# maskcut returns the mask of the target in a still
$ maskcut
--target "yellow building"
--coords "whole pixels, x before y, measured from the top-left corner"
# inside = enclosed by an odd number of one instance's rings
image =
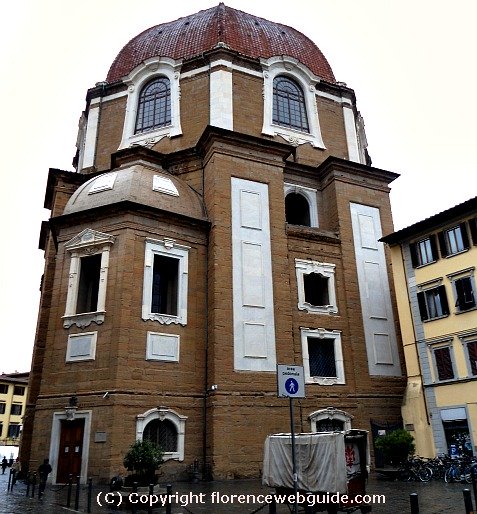
[[[415,437],[417,454],[424,456],[432,456],[442,453],[477,453],[477,294],[475,272],[477,261],[477,197],[387,236],[381,239],[391,248],[393,270],[408,379],[402,410],[405,427]]]
[[[29,372],[18,373],[0,374],[0,457],[4,455],[8,457],[12,454],[12,448],[3,448],[6,446],[19,446],[21,434],[23,417],[25,412],[28,387]],[[13,452],[16,456],[17,451]]]

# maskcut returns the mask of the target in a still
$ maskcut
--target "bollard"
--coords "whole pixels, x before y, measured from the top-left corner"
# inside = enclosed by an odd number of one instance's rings
[[[477,507],[477,463],[471,465],[471,476],[473,488],[474,496],[474,500]]]
[[[471,493],[469,489],[464,489],[463,492],[465,509],[465,513],[468,514],[472,514],[474,513],[471,495]]]
[[[152,514],[153,510],[152,509],[152,504],[151,499],[152,501],[152,496],[154,493],[154,486],[153,484],[149,484],[149,499],[148,514]]]
[[[70,473],[68,476],[67,499],[67,508],[70,508],[71,504],[72,485],[72,476]]]
[[[9,491],[13,489],[13,479],[12,481],[13,475],[13,471],[11,468],[10,471],[8,481],[7,491]]]
[[[172,489],[172,485],[170,484],[169,483],[166,487],[166,495],[167,493],[166,502],[166,514],[172,514],[172,505],[170,499],[171,501]]]
[[[35,495],[36,477],[36,473],[37,472],[33,473],[32,487],[32,491],[31,496],[33,499]]]
[[[418,494],[416,493],[411,493],[410,496],[410,502],[411,510],[411,514],[419,514],[419,509]]]
[[[29,497],[30,487],[30,479],[31,475],[29,472],[27,475],[27,483],[26,496]]]
[[[134,482],[133,485],[133,490],[132,488],[133,493],[137,493],[138,486],[138,482]],[[134,502],[131,507],[132,508],[131,512],[134,514],[136,513],[136,503]]]
[[[87,503],[87,512],[90,513],[91,513],[91,509],[92,493],[92,478],[89,478],[88,480],[88,484]]]
[[[269,505],[269,514],[276,514],[276,506],[275,495],[272,495],[272,500]]]
[[[80,476],[77,476],[76,478],[76,482],[75,501],[75,505],[74,510],[79,510],[79,505],[80,487]]]

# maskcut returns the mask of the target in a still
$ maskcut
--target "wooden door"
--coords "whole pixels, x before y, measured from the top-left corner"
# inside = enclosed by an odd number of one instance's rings
[[[80,476],[81,471],[84,429],[84,419],[71,420],[73,421],[61,420],[61,431],[59,452],[56,483],[67,483],[69,474],[73,474],[73,480],[76,481],[76,476]]]

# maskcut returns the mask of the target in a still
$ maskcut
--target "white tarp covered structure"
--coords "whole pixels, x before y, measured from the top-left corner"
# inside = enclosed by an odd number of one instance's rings
[[[316,433],[296,434],[295,440],[296,466],[298,489],[313,492],[340,492],[344,494],[347,492],[347,471],[345,455],[345,435],[342,431],[333,433]],[[292,439],[290,434],[274,434],[267,437],[265,442],[262,483],[271,487],[282,487],[293,488]]]

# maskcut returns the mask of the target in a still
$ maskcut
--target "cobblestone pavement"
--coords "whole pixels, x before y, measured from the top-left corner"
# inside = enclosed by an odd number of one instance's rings
[[[439,480],[427,483],[412,482],[406,483],[381,479],[373,474],[368,481],[367,493],[385,495],[386,504],[373,504],[373,513],[382,514],[403,514],[410,513],[410,505],[409,494],[418,493],[420,514],[466,514],[462,491],[466,488],[473,490],[471,485],[457,483],[447,484]],[[232,502],[232,495],[249,495],[269,494],[272,490],[264,486],[257,480],[237,480],[223,482],[173,483],[173,493],[177,493],[177,498],[185,504],[185,500],[193,500],[185,507],[180,507],[180,501],[173,503],[172,514],[251,514],[255,512],[262,514],[270,513],[267,506],[260,510],[260,504],[251,502],[240,503],[240,498],[236,496]],[[26,496],[26,485],[19,481],[11,491],[7,491],[9,469],[4,475],[0,475],[0,514],[17,514],[37,513],[54,514],[74,512],[75,498],[75,487],[72,488],[71,507],[67,510],[67,487],[48,485],[44,496],[39,501],[36,488],[34,498]],[[118,511],[104,505],[107,488],[94,487],[90,511],[94,514],[114,514],[131,512],[131,508],[123,505]],[[79,512],[87,512],[87,488],[81,485],[79,501]],[[277,505],[277,514],[290,514],[290,509],[283,505]],[[137,506],[137,514],[147,513],[147,508]],[[153,509],[154,514],[165,513],[165,507]],[[220,502],[211,503],[215,492],[215,499],[220,498]],[[97,504],[98,493],[103,507]]]

